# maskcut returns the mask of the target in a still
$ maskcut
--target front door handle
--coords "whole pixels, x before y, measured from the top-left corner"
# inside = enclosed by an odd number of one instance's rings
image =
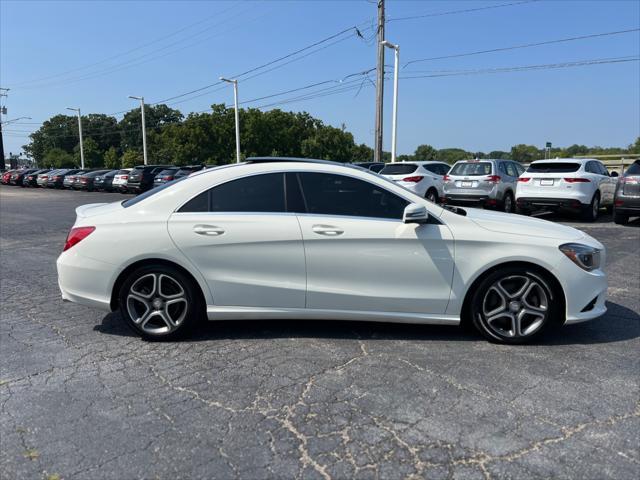
[[[193,230],[196,234],[210,236],[218,236],[224,234],[225,230],[217,226],[213,225],[204,225],[201,224],[193,226]]]
[[[344,231],[337,227],[329,225],[324,225],[318,224],[312,226],[312,231],[315,233],[327,236],[338,236],[344,233]]]

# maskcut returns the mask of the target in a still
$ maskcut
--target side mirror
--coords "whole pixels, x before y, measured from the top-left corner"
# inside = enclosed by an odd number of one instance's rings
[[[414,203],[410,203],[405,209],[403,215],[403,223],[412,223],[423,224],[428,223],[429,219],[429,215],[426,206]]]
[[[617,177],[619,176],[618,172],[614,171],[613,170],[610,174],[610,177]]]

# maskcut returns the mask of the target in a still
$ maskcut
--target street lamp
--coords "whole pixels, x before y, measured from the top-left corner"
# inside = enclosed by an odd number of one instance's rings
[[[147,159],[146,133],[145,120],[144,97],[133,96],[129,95],[128,98],[140,101],[142,121],[142,128],[143,150],[143,157],[144,165],[147,165],[148,162]]]
[[[381,42],[382,46],[395,50],[394,75],[394,88],[393,111],[392,141],[391,161],[396,162],[397,140],[397,119],[398,85],[399,63],[399,45],[391,43],[385,40]]]
[[[219,77],[220,80],[224,82],[231,83],[234,85],[234,93],[235,115],[235,119],[236,141],[236,153],[237,163],[240,163],[240,137],[239,124],[238,101],[238,79],[228,79],[223,77]]]
[[[16,122],[20,120],[25,120],[25,119],[29,120],[33,119],[30,117],[20,117],[16,118],[2,122],[0,122],[4,125],[6,125],[10,123]]]
[[[81,113],[80,108],[76,108],[68,107],[66,109],[68,110],[77,112],[78,119],[79,135],[80,154],[81,158],[81,167],[84,171],[84,160],[83,139],[82,130]]]

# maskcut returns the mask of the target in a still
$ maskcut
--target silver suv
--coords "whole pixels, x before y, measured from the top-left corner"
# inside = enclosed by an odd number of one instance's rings
[[[444,191],[443,203],[455,205],[480,206],[484,207],[497,208],[509,213],[514,212],[517,179],[526,170],[520,164],[512,160],[500,159],[459,160],[444,178],[443,193]]]

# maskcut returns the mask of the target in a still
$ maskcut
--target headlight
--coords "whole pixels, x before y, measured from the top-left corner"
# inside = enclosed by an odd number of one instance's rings
[[[560,246],[559,248],[566,256],[583,270],[590,271],[600,268],[600,249],[577,243],[568,243]]]

